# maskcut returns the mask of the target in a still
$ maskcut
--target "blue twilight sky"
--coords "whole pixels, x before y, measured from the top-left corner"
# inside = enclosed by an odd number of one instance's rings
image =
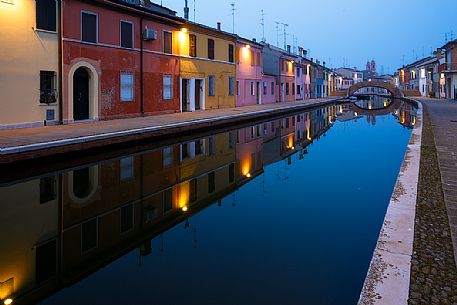
[[[291,0],[196,0],[196,21],[215,27],[218,21],[222,22],[223,30],[232,31],[231,3],[235,2],[236,7],[235,18],[235,31],[246,38],[262,38],[261,16],[260,9],[265,11],[265,35],[269,43],[276,45],[277,39],[275,21],[289,24],[287,42],[293,46],[293,34],[298,40],[298,45],[310,50],[311,57],[327,62],[327,66],[336,67],[344,65],[364,69],[367,60],[375,59],[380,73],[383,66],[385,73],[392,72],[401,65],[430,54],[431,50],[443,45],[445,41],[445,33],[453,31],[454,39],[457,38],[457,0]],[[175,10],[183,17],[184,0],[162,0],[163,5]],[[194,19],[193,8],[195,0],[189,0],[191,21]],[[284,46],[281,24],[280,46]]]

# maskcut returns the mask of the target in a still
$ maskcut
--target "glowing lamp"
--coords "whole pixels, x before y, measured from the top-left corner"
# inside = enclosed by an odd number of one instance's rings
[[[250,49],[252,47],[249,45],[244,46],[248,49]]]
[[[183,28],[182,27],[181,32],[186,33],[188,32],[187,28]]]
[[[247,173],[246,176],[247,178],[251,178],[251,174],[249,173]]]
[[[182,206],[182,210],[183,212],[187,212],[188,211],[188,207],[186,206],[184,206],[183,208]]]
[[[8,299],[5,299],[3,303],[6,305],[9,305],[13,303],[13,300],[10,298],[6,298]]]

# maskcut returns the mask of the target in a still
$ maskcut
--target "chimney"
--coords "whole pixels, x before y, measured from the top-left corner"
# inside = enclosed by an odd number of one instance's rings
[[[323,64],[324,68],[326,66],[326,62],[324,60]]]
[[[189,20],[189,13],[188,0],[185,0],[184,15],[184,19]]]
[[[306,58],[307,58],[307,50],[303,50],[303,57]]]
[[[314,62],[314,60],[315,59],[311,58],[311,62]]]
[[[440,48],[438,48],[436,52],[437,59],[440,60],[441,60],[442,56],[442,49]]]
[[[252,40],[253,42],[257,42],[256,39],[257,38],[253,38]]]
[[[221,31],[221,22],[217,22],[217,30],[220,31]]]
[[[287,45],[287,52],[290,53],[291,53],[291,45]]]

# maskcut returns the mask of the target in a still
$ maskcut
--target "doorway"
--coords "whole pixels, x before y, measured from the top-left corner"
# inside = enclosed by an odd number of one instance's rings
[[[182,103],[182,112],[188,112],[189,110],[189,80],[187,79],[182,79],[182,99],[181,97]]]
[[[89,74],[85,68],[79,68],[74,72],[73,83],[73,108],[74,120],[76,121],[89,119]]]
[[[261,104],[261,89],[260,82],[256,82],[256,102],[257,104]]]
[[[202,108],[201,102],[202,94],[202,80],[198,79],[196,79],[195,82],[195,110],[201,110]]]

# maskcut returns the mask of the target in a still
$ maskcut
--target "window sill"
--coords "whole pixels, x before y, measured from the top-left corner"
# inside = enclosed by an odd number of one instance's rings
[[[35,28],[35,31],[38,32],[42,33],[53,34],[57,35],[57,31],[46,30],[42,29]]]
[[[42,107],[53,107],[58,106],[58,102],[56,102],[54,103],[49,104],[43,103],[39,103],[39,106]]]

